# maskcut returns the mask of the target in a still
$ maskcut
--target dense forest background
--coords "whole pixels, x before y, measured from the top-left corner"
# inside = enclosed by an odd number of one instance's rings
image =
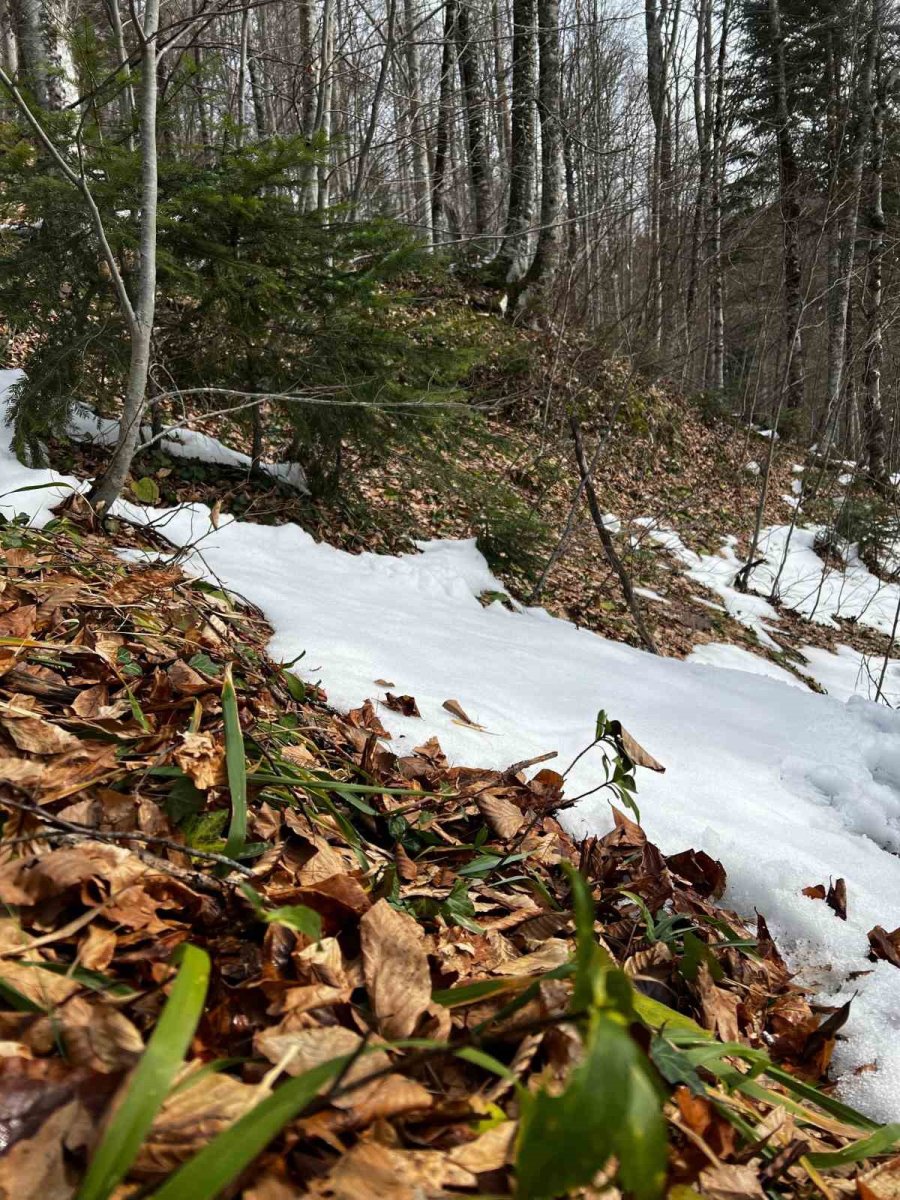
[[[19,398],[19,443],[33,451],[73,398],[151,398],[157,424],[180,405],[239,409],[260,449],[265,411],[284,411],[283,453],[302,462],[316,487],[333,479],[341,444],[378,425],[376,440],[426,403],[449,411],[478,361],[477,334],[449,329],[425,300],[396,316],[397,289],[414,277],[478,287],[479,306],[586,343],[741,419],[836,446],[883,485],[896,463],[897,357],[895,353],[898,93],[896,13],[887,1],[647,0],[642,11],[596,0],[388,0],[387,5],[315,0],[122,6],[114,0],[0,0],[1,312],[30,376]]]

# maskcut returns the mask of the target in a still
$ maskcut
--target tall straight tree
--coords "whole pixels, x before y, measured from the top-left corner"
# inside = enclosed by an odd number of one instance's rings
[[[472,16],[473,0],[458,0],[456,27],[458,46],[458,59],[463,93],[467,139],[468,164],[472,188],[473,220],[477,248],[484,248],[480,238],[488,231],[491,208],[491,188],[490,184],[486,119],[487,103]]]
[[[539,67],[538,99],[541,139],[541,202],[537,244],[534,257],[520,287],[511,289],[510,312],[514,315],[531,312],[549,316],[552,291],[559,269],[564,239],[564,180],[559,33],[559,0],[537,0]]]
[[[768,0],[768,26],[770,45],[769,83],[770,103],[776,138],[778,158],[779,198],[782,232],[782,258],[785,350],[784,395],[779,400],[786,415],[800,413],[804,397],[804,363],[802,330],[803,310],[800,229],[799,174],[792,133],[792,117],[789,109],[784,35],[781,12],[781,0]]]
[[[529,266],[530,228],[533,216],[534,176],[536,154],[534,121],[535,103],[535,0],[513,0],[512,101],[509,176],[509,196],[503,244],[498,255],[498,271],[507,282],[515,282],[522,278]]]

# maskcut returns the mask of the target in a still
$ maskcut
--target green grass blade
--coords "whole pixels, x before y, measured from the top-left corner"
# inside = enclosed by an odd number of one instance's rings
[[[246,841],[248,816],[247,809],[247,775],[244,742],[239,717],[237,699],[230,664],[226,669],[222,692],[222,702],[225,732],[227,774],[231,799],[231,818],[225,846],[223,852],[226,857],[234,859],[240,855]]]
[[[900,1140],[900,1124],[890,1124],[881,1127],[872,1133],[838,1151],[828,1152],[812,1152],[806,1156],[813,1167],[819,1170],[834,1169],[864,1160],[876,1155],[883,1154],[894,1149]]]
[[[152,1200],[214,1200],[258,1155],[275,1136],[310,1103],[322,1087],[338,1074],[349,1060],[348,1055],[317,1066],[284,1084],[212,1141],[173,1175],[153,1195]]]
[[[181,1066],[203,1010],[209,978],[210,962],[206,952],[189,944],[184,950],[180,969],[156,1027],[135,1070],[131,1076],[123,1099],[114,1115],[92,1160],[78,1195],[78,1200],[106,1200],[126,1174],[170,1089],[173,1079]]]

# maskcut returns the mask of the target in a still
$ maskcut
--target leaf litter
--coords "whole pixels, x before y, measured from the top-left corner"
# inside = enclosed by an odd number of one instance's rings
[[[117,1113],[127,1109],[155,1030],[162,1030],[183,947],[209,958],[209,983],[182,1063],[149,1114],[135,1153],[116,1157],[107,1195],[178,1194],[204,1170],[203,1150],[229,1162],[229,1130],[248,1129],[226,1193],[271,1200],[287,1197],[603,1196],[896,1196],[898,1130],[880,1128],[830,1096],[827,1065],[847,1012],[817,1013],[788,971],[761,915],[754,930],[721,906],[726,868],[701,851],[662,856],[632,816],[616,809],[613,831],[577,844],[556,820],[564,777],[546,768],[529,780],[523,763],[502,772],[451,766],[434,738],[407,754],[394,753],[371,702],[341,717],[310,685],[297,689],[264,651],[269,631],[259,615],[167,567],[126,565],[77,510],[42,533],[17,528],[0,587],[0,905],[0,1195],[65,1200],[86,1188],[94,1194]],[[621,725],[607,726],[627,767],[663,768]],[[874,928],[871,954],[900,966],[900,932]],[[807,890],[843,917],[849,900],[840,881]],[[654,1122],[665,1123],[662,1168],[652,1172]],[[568,1114],[553,1140],[545,1135],[558,1113]],[[416,715],[413,697],[397,696],[399,710]],[[282,1103],[276,1125],[262,1121]]]

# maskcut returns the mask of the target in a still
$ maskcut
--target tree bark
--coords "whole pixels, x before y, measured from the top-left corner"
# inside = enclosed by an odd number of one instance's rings
[[[785,395],[780,398],[784,412],[791,416],[801,410],[804,398],[804,363],[802,329],[803,309],[800,243],[800,217],[798,168],[791,132],[791,115],[788,107],[784,39],[781,19],[780,0],[768,0],[768,18],[771,49],[770,93],[776,135],[779,171],[779,190],[782,236],[785,354],[787,366]]]
[[[879,63],[877,70],[878,79],[872,125],[867,260],[864,301],[864,313],[866,320],[866,339],[864,355],[863,398],[865,457],[868,475],[877,488],[885,488],[889,482],[886,462],[885,425],[881,394],[881,380],[883,357],[883,262],[885,251],[886,221],[883,204],[884,113],[886,104],[883,65]]]
[[[515,316],[531,312],[549,315],[552,289],[559,269],[565,232],[562,218],[564,207],[564,173],[561,116],[561,88],[559,46],[559,0],[537,0],[539,64],[538,101],[541,136],[541,190],[540,225],[534,258],[519,288],[511,288],[509,314]]]
[[[497,268],[506,282],[516,282],[524,276],[529,266],[530,233],[533,215],[535,148],[534,110],[535,106],[535,57],[534,48],[535,0],[513,0],[512,98],[509,196],[503,244],[498,255]]]
[[[438,239],[443,208],[453,112],[452,99],[456,50],[457,0],[445,0],[443,34],[438,107],[438,118],[436,127],[431,199],[432,225],[436,242]]]
[[[139,33],[142,49],[142,65],[140,99],[141,205],[139,251],[140,265],[130,342],[130,361],[118,441],[107,469],[93,487],[90,497],[98,511],[106,512],[122,491],[138,445],[145,406],[155,311],[158,182],[157,143],[157,39],[160,0],[147,0]]]
[[[75,76],[75,69],[68,41],[68,29],[70,18],[68,0],[17,0],[17,23],[19,28],[21,65],[30,88],[39,106],[50,111],[61,111],[74,104],[78,98]]]
[[[868,0],[863,10],[866,33],[855,93],[855,118],[849,139],[849,158],[844,195],[837,197],[842,213],[835,218],[835,241],[831,254],[831,273],[829,281],[831,295],[825,428],[837,414],[842,397],[845,374],[848,316],[852,276],[854,264],[864,162],[872,121],[872,98],[875,62],[881,29],[882,0]]]
[[[427,141],[427,134],[422,93],[420,52],[417,40],[417,15],[414,0],[404,0],[404,42],[408,87],[408,120],[412,162],[413,188],[415,199],[415,223],[420,234],[430,245],[433,241],[433,233],[430,198],[430,177]]]
[[[472,188],[473,222],[475,234],[476,249],[483,250],[485,246],[477,240],[487,231],[491,206],[491,190],[488,169],[488,150],[485,118],[487,103],[478,53],[471,22],[472,0],[458,0],[456,27],[458,50],[458,59],[462,85],[466,121],[468,162]]]

